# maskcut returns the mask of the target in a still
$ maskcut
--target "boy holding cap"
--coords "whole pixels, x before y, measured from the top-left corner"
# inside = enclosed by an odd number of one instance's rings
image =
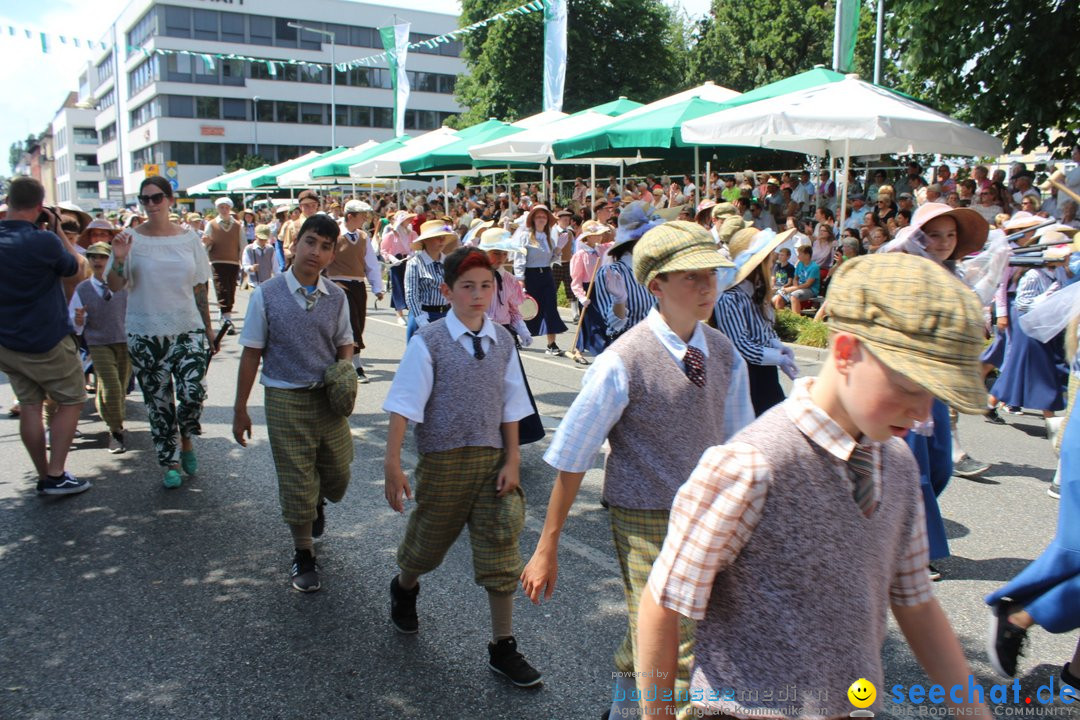
[[[231,327],[232,320],[231,314],[234,302],[241,262],[241,253],[245,245],[242,232],[242,225],[236,221],[232,214],[233,203],[226,195],[214,201],[218,216],[208,223],[203,234],[203,243],[207,250],[212,267],[215,291],[218,302],[222,323],[229,325],[227,332],[230,336],[235,334],[235,330]]]
[[[483,250],[466,246],[446,256],[441,291],[451,308],[444,317],[423,325],[409,341],[383,408],[391,416],[384,464],[386,500],[395,511],[404,512],[404,498],[414,497],[399,460],[408,422],[414,422],[419,458],[416,470],[416,504],[396,555],[400,573],[391,581],[391,621],[398,631],[409,635],[418,631],[416,607],[420,576],[436,569],[467,523],[472,547],[475,582],[487,590],[491,615],[492,639],[489,648],[489,666],[521,688],[540,684],[541,676],[518,651],[512,631],[513,600],[522,564],[519,537],[524,525],[525,499],[519,484],[519,421],[533,413],[510,332],[490,320],[486,314],[496,290],[495,271]]]
[[[349,361],[354,349],[344,291],[319,274],[333,261],[339,236],[338,224],[328,215],[315,215],[302,223],[294,249],[294,263],[288,271],[261,284],[252,293],[239,342],[244,348],[239,365],[233,423],[233,438],[244,447],[253,427],[246,406],[261,361],[268,438],[276,468],[283,519],[288,524],[296,547],[290,575],[294,590],[313,593],[321,588],[312,540],[322,535],[324,528],[324,498],[336,503],[343,498],[349,482],[354,451],[347,417],[336,408],[329,387],[330,368],[338,368],[337,361]],[[351,371],[346,375],[355,390],[355,379]]]
[[[628,613],[628,630],[614,658],[618,676],[610,713],[615,718],[638,703],[626,700],[633,691],[634,647],[638,599],[667,532],[669,509],[677,491],[704,449],[724,442],[754,419],[745,362],[725,335],[707,326],[718,292],[717,270],[731,274],[734,266],[719,253],[710,232],[693,222],[673,221],[647,231],[634,249],[633,275],[658,301],[648,315],[601,353],[584,377],[582,389],[561,423],[544,460],[559,470],[538,545],[521,578],[523,589],[535,603],[552,596],[558,573],[557,551],[561,531],[584,476],[606,438],[611,446],[605,469],[603,496],[609,508],[615,545],[623,577]],[[679,683],[687,688],[693,629],[689,620],[671,631],[679,646]],[[670,432],[679,427],[677,442]]]
[[[818,378],[797,380],[789,399],[764,414],[727,444],[707,450],[674,501],[665,545],[651,572],[639,615],[639,670],[656,676],[638,678],[648,712],[661,714],[674,705],[671,678],[677,655],[674,633],[681,618],[697,619],[692,698],[695,712],[732,717],[848,717],[848,689],[855,677],[883,689],[881,650],[886,637],[886,612],[889,607],[933,684],[966,686],[971,672],[948,621],[934,597],[927,572],[927,541],[916,463],[901,437],[929,415],[934,396],[966,412],[981,412],[984,393],[977,360],[983,342],[982,311],[975,296],[956,278],[928,258],[882,253],[845,261],[837,270],[828,295],[831,335],[828,357]],[[749,683],[761,688],[796,686],[814,689],[812,696],[784,700],[726,692]],[[981,705],[967,711],[988,713]]]
[[[86,257],[94,275],[77,286],[69,304],[69,309],[75,333],[83,336],[91,357],[96,378],[95,405],[98,414],[107,425],[109,434],[108,449],[110,453],[119,454],[126,451],[125,400],[131,375],[131,364],[125,327],[127,300],[127,288],[113,292],[109,289],[104,278],[105,269],[112,253],[111,244],[98,241],[87,248]]]
[[[274,275],[275,250],[269,243],[271,235],[270,226],[265,224],[260,224],[255,227],[255,240],[244,248],[242,259],[242,269],[246,273],[252,287],[257,287]]]
[[[336,256],[326,270],[327,277],[345,290],[354,340],[354,351],[352,363],[360,384],[369,382],[361,366],[360,353],[364,347],[363,336],[366,320],[367,282],[378,300],[383,299],[384,291],[381,267],[368,235],[363,229],[364,222],[374,211],[368,203],[354,199],[345,203],[344,229],[338,240]]]

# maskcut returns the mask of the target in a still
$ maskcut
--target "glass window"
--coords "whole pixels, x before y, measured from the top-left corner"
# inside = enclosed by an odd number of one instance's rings
[[[423,110],[416,111],[417,117],[417,123],[418,129],[427,130],[432,130],[438,128],[438,120],[439,120],[437,111]]]
[[[334,107],[335,113],[335,121],[338,126],[351,126],[349,107],[347,106],[338,105]]]
[[[219,98],[209,97],[195,97],[196,107],[196,117],[202,119],[220,119],[221,113],[221,103]]]
[[[371,87],[390,89],[392,86],[390,72],[388,69],[371,69]]]
[[[322,41],[327,37],[317,33],[301,30],[299,33],[299,44],[301,49],[320,50],[322,46]],[[316,29],[322,29],[323,23],[305,21],[300,24]]]
[[[116,123],[112,123],[101,129],[100,135],[100,143],[103,144],[113,141],[116,137]]]
[[[204,84],[220,84],[219,71],[219,65],[215,62],[213,69],[209,68],[206,63],[202,58],[192,58],[192,66],[194,73],[194,82]]]
[[[222,118],[230,120],[248,120],[248,115],[247,110],[248,100],[239,98],[224,98],[222,101]]]
[[[77,154],[75,157],[75,164],[77,169],[90,170],[98,170],[96,155],[90,154]]]
[[[345,25],[327,23],[324,29],[335,34],[335,41],[337,45],[350,45],[350,28]]]
[[[287,81],[297,81],[299,78],[299,67],[296,65],[290,65],[286,64],[283,68],[279,68],[278,75],[279,78]]]
[[[245,144],[237,144],[227,143],[223,145],[224,155],[224,159],[226,163],[239,158],[249,153],[249,146]]]
[[[244,62],[239,60],[219,60],[221,67],[221,81],[223,85],[242,86],[245,84],[245,75]]]
[[[259,79],[266,80],[271,79],[269,72],[269,70],[265,64],[261,62],[256,62],[252,63],[247,63],[251,79]]]
[[[166,58],[166,79],[175,82],[191,82],[192,65],[193,59],[190,55],[168,55]]]
[[[191,118],[195,117],[194,110],[194,98],[190,96],[169,95],[168,98],[168,115],[172,117]]]
[[[191,38],[191,24],[192,10],[189,8],[170,6],[164,6],[165,14],[165,30],[164,35],[172,37]]]
[[[299,111],[297,102],[287,101],[278,101],[277,106],[277,122],[294,123],[298,122],[298,117]]]
[[[210,40],[215,41],[219,40],[219,27],[218,12],[213,10],[193,9],[194,27],[194,37],[197,39]]]
[[[438,92],[438,82],[436,74],[427,72],[416,72],[410,80],[410,84],[413,89],[423,92]]]
[[[325,83],[329,84],[329,74],[326,69],[320,66],[299,66],[299,77],[302,82],[320,84]]]
[[[304,103],[301,106],[301,114],[300,121],[304,124],[324,124],[324,105],[320,104]]]
[[[153,56],[142,63],[129,73],[129,77],[128,98],[132,97],[155,81],[157,78],[158,56]]]
[[[404,128],[408,130],[413,130],[417,128],[417,114],[415,110],[406,109],[404,117]]]
[[[275,104],[274,101],[268,100],[262,100],[254,104],[256,105],[256,110],[257,120],[263,122],[274,122],[274,108]]]
[[[462,50],[462,42],[457,40],[452,40],[439,45],[439,54],[445,56],[460,57]]]
[[[216,143],[197,143],[198,164],[205,165],[222,165],[222,144]]]
[[[360,47],[381,47],[381,42],[376,31],[372,28],[362,27],[352,27],[350,30],[350,45]]]
[[[445,94],[453,94],[456,86],[456,76],[452,75],[440,74],[438,77],[438,88],[437,92]]]
[[[278,47],[286,47],[297,48],[297,30],[288,26],[288,23],[296,21],[284,18],[274,18],[275,29],[275,34],[274,45]]]
[[[283,162],[297,158],[302,154],[299,146],[285,145],[279,145],[277,148],[277,154],[278,162]]]
[[[220,16],[221,42],[245,43],[245,35],[245,16],[235,13],[221,12]]]
[[[376,107],[372,109],[372,126],[380,128],[392,128],[394,124],[393,119],[393,108]]]
[[[195,146],[195,142],[177,142],[175,141],[170,143],[170,160],[182,164],[196,164]]]
[[[248,17],[249,41],[252,44],[272,46],[273,40],[274,22],[272,18],[252,15]]]

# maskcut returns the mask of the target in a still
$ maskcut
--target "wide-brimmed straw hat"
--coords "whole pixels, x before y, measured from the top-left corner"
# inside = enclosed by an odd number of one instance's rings
[[[83,230],[79,236],[79,241],[86,241],[89,235],[92,230],[103,230],[108,232],[113,236],[120,232],[120,229],[113,225],[110,221],[103,219],[94,219]]]
[[[608,224],[593,220],[583,222],[581,231],[577,237],[577,240],[581,240],[587,237],[598,236],[603,236],[608,234],[614,232],[613,228]]]
[[[736,233],[728,245],[732,261],[737,270],[732,285],[737,285],[747,279],[756,268],[769,257],[772,252],[790,238],[796,231],[791,229],[778,233],[770,229],[762,230],[752,227],[746,227]]]
[[[394,215],[390,224],[393,229],[395,230],[404,222],[410,221],[416,217],[416,214],[403,210],[399,210]]]
[[[946,216],[952,217],[956,223],[957,231],[957,241],[955,249],[948,259],[957,260],[982,250],[985,245],[989,231],[989,222],[976,211],[970,208],[954,208],[946,204],[931,202],[919,206],[911,217],[910,226],[915,229],[920,229],[926,224],[937,217]]]
[[[67,201],[57,203],[58,214],[68,214],[75,215],[78,219],[80,228],[85,229],[93,219],[91,215],[75,204]]]
[[[643,235],[635,248],[633,268],[635,278],[646,287],[659,273],[699,270],[709,270],[724,267],[731,267],[732,263],[720,254],[711,234],[699,224],[686,221],[672,221],[652,228]]]
[[[424,241],[435,238],[444,237],[446,241],[458,239],[458,235],[452,226],[448,224],[442,219],[437,219],[422,223],[420,235],[411,243],[414,250],[422,249]]]
[[[979,359],[984,343],[984,322],[982,308],[977,296],[950,272],[932,260],[903,252],[860,256],[843,262],[832,274],[828,292],[829,324],[833,331],[848,332],[860,339],[879,361],[925,389],[948,405],[964,412],[974,414],[986,412],[986,392]]]
[[[510,253],[518,253],[522,251],[520,244],[513,241],[513,237],[511,233],[500,227],[490,227],[482,232],[478,246],[481,251],[502,251]]]
[[[539,212],[546,213],[548,217],[548,223],[546,227],[548,229],[553,228],[557,221],[557,218],[547,206],[543,204],[536,204],[531,207],[525,217],[523,223],[525,227],[531,227],[531,221],[534,214]]]
[[[664,223],[665,219],[649,204],[641,201],[636,201],[627,206],[620,214],[612,250],[639,239],[650,230]]]
[[[1005,222],[1003,230],[1015,232],[1032,228],[1048,221],[1047,219],[1033,214],[1026,211],[1017,211]]]

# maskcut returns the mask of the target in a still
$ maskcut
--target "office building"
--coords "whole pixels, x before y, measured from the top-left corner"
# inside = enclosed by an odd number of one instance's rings
[[[378,27],[409,21],[414,43],[457,29],[457,16],[344,0],[311,0],[301,4],[279,0],[133,0],[112,25],[118,50],[97,56],[80,82],[80,91],[90,95],[97,107],[98,159],[106,179],[100,193],[102,198],[119,196],[121,178],[124,198],[130,204],[144,175],[144,165],[176,162],[180,190],[223,173],[230,161],[245,155],[259,155],[269,164],[290,159],[310,150],[329,150],[333,131],[338,146],[353,146],[370,139],[380,141],[393,137],[393,93],[387,68],[364,66],[334,73],[333,104],[329,69],[279,64],[272,73],[266,63],[214,58],[210,63],[199,54],[224,53],[267,59],[344,63],[383,52]],[[458,41],[410,51],[407,61],[411,90],[406,117],[406,132],[415,134],[439,127],[447,117],[461,111],[452,94],[457,74],[465,72]],[[334,34],[333,45],[328,37],[289,26],[295,23]],[[160,50],[186,50],[194,54],[156,53]],[[331,128],[332,103],[337,128]]]
[[[104,176],[97,160],[98,138],[95,126],[97,111],[85,102],[80,102],[77,93],[72,91],[51,122],[52,144],[54,160],[55,200],[59,202],[71,202],[88,211],[100,208],[99,192]]]

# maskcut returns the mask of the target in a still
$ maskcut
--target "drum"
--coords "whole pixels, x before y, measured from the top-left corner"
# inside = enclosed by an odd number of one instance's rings
[[[529,321],[533,319],[538,315],[539,309],[537,301],[531,296],[526,293],[524,299],[520,304],[518,309],[525,321]]]

